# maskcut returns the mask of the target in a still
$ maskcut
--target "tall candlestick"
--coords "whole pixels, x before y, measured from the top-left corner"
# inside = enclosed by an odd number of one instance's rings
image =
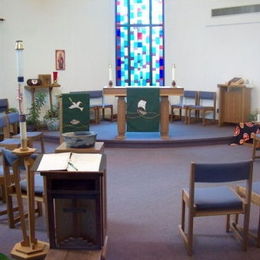
[[[176,68],[175,63],[172,68],[172,81],[175,81],[175,70]]]
[[[23,41],[19,40],[16,43],[15,49],[16,51],[17,71],[18,91],[18,95],[17,97],[19,105],[19,118],[20,132],[21,144],[21,148],[25,150],[27,149],[27,135],[26,122],[26,118],[24,108],[24,104],[23,99],[24,95],[23,91],[23,87],[22,85],[24,81],[23,70],[23,52],[24,48]]]
[[[110,63],[109,68],[109,81],[113,81],[112,72],[112,67]]]

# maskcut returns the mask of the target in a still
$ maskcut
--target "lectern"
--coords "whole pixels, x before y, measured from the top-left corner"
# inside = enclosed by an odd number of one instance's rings
[[[48,224],[50,248],[55,249],[73,249],[96,250],[100,250],[104,245],[106,238],[106,234],[107,230],[106,225],[106,160],[105,155],[102,155],[99,171],[82,171],[78,172],[60,171],[43,171],[39,172],[44,176],[44,182],[47,199],[47,206]],[[37,160],[39,164],[40,158]]]

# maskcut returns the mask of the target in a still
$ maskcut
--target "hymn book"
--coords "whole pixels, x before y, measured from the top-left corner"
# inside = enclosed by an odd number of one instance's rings
[[[43,155],[41,160],[37,169],[37,171],[67,170],[68,171],[99,171],[101,162],[102,154],[98,154],[92,153],[88,154],[84,153],[75,153],[67,152],[65,153],[57,153],[45,154]]]

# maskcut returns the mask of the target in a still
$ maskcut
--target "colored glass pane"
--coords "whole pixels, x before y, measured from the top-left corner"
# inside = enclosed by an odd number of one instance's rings
[[[164,0],[153,0],[152,3],[152,24],[162,24],[163,22],[163,5],[162,1]]]
[[[150,85],[150,47],[149,40],[150,42],[149,28],[147,27],[131,27],[130,32],[130,74],[131,82],[130,82],[132,86],[139,85],[143,86]]]
[[[119,24],[127,24],[128,22],[128,0],[116,0],[116,23]]]
[[[150,5],[149,0],[130,0],[130,24],[148,24],[150,23],[149,18]]]
[[[117,27],[116,30],[116,72],[117,84],[123,86],[128,85],[129,80],[128,75],[129,62],[128,55],[128,28],[122,27]]]
[[[164,59],[163,36],[163,31],[161,27],[153,27],[152,32],[152,66],[153,70],[152,77],[152,85],[164,85]]]
[[[116,84],[124,86],[133,85],[133,86],[164,85],[164,37],[163,10],[164,0],[116,0],[116,53]]]

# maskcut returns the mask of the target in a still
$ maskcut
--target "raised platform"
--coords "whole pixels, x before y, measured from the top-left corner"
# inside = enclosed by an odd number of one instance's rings
[[[116,140],[117,132],[117,126],[116,122],[102,121],[97,125],[91,124],[89,129],[97,133],[97,141],[104,142],[106,147],[130,147],[136,148],[140,147],[144,148],[161,147],[174,147],[193,146],[200,145],[223,144],[228,144],[232,142],[232,140],[234,125],[229,125],[220,127],[216,124],[212,124],[204,126],[200,123],[196,123],[187,125],[180,121],[175,121],[169,125],[169,134],[170,138],[167,140],[161,139],[159,132],[139,133],[141,132],[127,132],[124,140]],[[59,132],[45,132],[44,137],[46,141],[55,142],[59,143]]]

